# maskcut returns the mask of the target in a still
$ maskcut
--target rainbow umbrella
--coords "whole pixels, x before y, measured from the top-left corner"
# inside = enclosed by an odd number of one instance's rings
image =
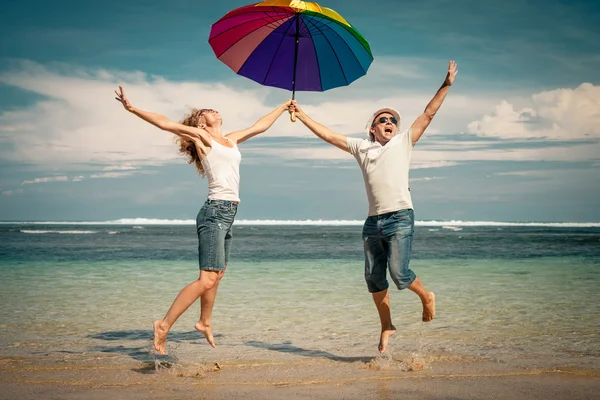
[[[317,3],[298,0],[268,0],[239,8],[229,12],[212,26],[209,39],[209,43],[218,58],[235,72],[264,85],[290,90],[294,99],[296,91],[322,91],[347,85],[365,74],[373,59],[369,45],[362,35],[335,11],[318,5]]]

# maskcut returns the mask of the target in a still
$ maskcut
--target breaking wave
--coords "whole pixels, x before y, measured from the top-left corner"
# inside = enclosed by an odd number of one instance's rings
[[[489,226],[504,227],[540,227],[577,228],[600,227],[600,222],[511,222],[489,221],[465,221],[457,220],[443,221],[432,220],[430,221],[416,221],[415,226],[436,227],[441,227],[445,229],[451,229],[461,227]],[[24,225],[109,225],[132,226],[137,229],[141,229],[145,225],[193,225],[197,222],[193,219],[163,219],[141,218],[122,218],[122,219],[103,221],[42,221],[0,222],[0,224]],[[361,226],[365,220],[323,220],[319,219],[291,220],[251,220],[236,220],[234,225],[292,225],[305,226],[309,225],[320,226]],[[74,234],[97,233],[96,231],[75,230],[55,231],[45,231],[37,230],[35,231],[23,230],[24,233],[67,233]]]

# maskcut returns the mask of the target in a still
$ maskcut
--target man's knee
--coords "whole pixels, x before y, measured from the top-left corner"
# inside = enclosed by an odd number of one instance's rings
[[[365,279],[367,286],[368,290],[370,293],[374,293],[382,291],[388,289],[389,285],[386,279],[378,276],[365,274]]]
[[[412,270],[408,269],[409,270],[402,273],[394,273],[390,272],[391,278],[394,282],[399,290],[403,290],[409,287],[413,283],[416,278],[416,274]]]

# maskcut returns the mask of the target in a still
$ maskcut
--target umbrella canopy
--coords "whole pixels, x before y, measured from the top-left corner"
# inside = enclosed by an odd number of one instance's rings
[[[347,85],[365,74],[373,59],[369,45],[359,32],[335,11],[320,6],[316,3],[297,0],[268,0],[230,11],[212,26],[209,43],[218,58],[235,72],[264,85],[295,91],[323,91],[333,88]]]

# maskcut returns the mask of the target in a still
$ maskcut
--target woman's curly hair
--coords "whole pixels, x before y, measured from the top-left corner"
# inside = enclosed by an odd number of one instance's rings
[[[197,169],[199,174],[204,178],[206,174],[202,165],[195,143],[189,139],[181,137],[177,137],[177,142],[181,154],[185,155],[189,164],[194,164]],[[200,109],[192,108],[185,116],[181,123],[187,126],[194,127],[198,127],[199,125],[201,116],[205,109]]]

